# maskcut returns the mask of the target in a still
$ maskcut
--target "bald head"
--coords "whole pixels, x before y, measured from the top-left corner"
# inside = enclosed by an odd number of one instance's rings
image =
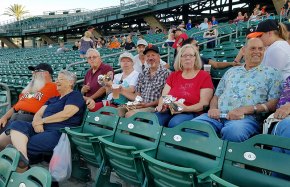
[[[250,69],[257,66],[262,62],[264,55],[265,48],[263,43],[261,39],[257,38],[249,39],[245,47],[244,52],[245,59],[246,65],[246,67]]]

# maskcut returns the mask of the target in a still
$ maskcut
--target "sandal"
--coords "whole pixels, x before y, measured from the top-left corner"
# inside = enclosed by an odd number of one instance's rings
[[[22,173],[29,169],[30,168],[29,164],[29,160],[25,158],[25,157],[19,150],[20,156],[18,163],[18,166],[16,170],[16,172],[21,173]],[[11,148],[16,149],[12,144],[9,144],[5,147],[7,148]]]

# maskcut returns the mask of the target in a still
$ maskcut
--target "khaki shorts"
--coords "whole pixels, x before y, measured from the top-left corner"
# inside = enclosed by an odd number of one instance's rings
[[[128,111],[127,108],[123,107],[119,107],[117,108],[118,112],[118,115],[121,117],[129,117],[136,113],[141,112],[155,112],[155,108],[151,107],[136,109]]]

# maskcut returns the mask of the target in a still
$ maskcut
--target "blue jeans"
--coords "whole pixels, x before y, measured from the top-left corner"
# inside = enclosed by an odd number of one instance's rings
[[[275,135],[283,137],[290,138],[290,118],[286,118],[284,119],[278,123],[276,125],[272,131],[272,134]],[[290,154],[290,151],[288,150],[287,150],[280,148],[274,147],[273,150],[277,152],[285,153]]]
[[[286,118],[284,119],[278,123],[276,125],[272,131],[272,134],[275,135],[283,137],[290,138],[290,118]],[[290,151],[288,150],[276,147],[273,147],[272,149],[273,151],[283,153],[290,154]],[[288,180],[290,180],[289,176],[287,176],[274,172],[272,172],[272,176]]]
[[[157,112],[155,113],[158,118],[159,124],[162,126],[168,126],[170,128],[174,127],[185,121],[188,121],[192,119],[198,115],[194,113],[183,113],[171,115],[170,111],[169,110],[165,112]]]
[[[192,120],[193,121],[207,122],[207,123],[211,124],[217,133],[220,133],[223,140],[228,140],[234,142],[242,142],[246,140],[255,134],[258,134],[260,130],[260,126],[257,120],[252,116],[245,116],[245,118],[240,120],[232,120],[222,119],[218,120],[211,118],[206,114],[197,117]]]

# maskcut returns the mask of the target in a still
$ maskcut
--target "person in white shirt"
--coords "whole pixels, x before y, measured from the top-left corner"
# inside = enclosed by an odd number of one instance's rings
[[[201,30],[207,30],[208,28],[208,18],[204,18],[204,22],[202,23],[198,26],[200,29]]]
[[[260,37],[264,44],[267,48],[265,52],[263,61],[262,62],[265,66],[269,66],[277,69],[280,70],[285,81],[288,76],[290,76],[290,46],[287,41],[288,35],[287,29],[285,25],[282,23],[278,23],[274,20],[269,19],[259,23],[255,31],[255,32],[249,34],[247,37],[250,38]]]
[[[140,73],[142,73],[144,69],[149,67],[146,61],[145,56],[143,53],[145,49],[148,45],[148,43],[143,39],[141,39],[137,41],[137,50],[138,54],[134,56],[133,60],[134,62],[134,70]],[[162,60],[160,60],[160,64],[166,68],[169,68],[169,65],[165,62]]]

